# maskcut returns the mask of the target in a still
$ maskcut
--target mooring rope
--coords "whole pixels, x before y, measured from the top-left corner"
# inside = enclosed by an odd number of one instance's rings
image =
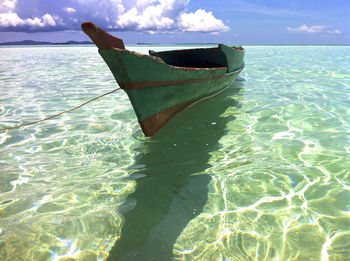
[[[91,102],[101,98],[105,96],[115,92],[118,90],[120,90],[120,88],[118,88],[111,91],[99,96],[89,100],[88,101],[83,103],[78,106],[73,108],[59,113],[48,117],[40,120],[27,123],[12,127],[1,129],[0,128],[0,132],[15,129],[26,126],[31,125],[32,125],[57,117],[61,115],[75,110],[78,109]]]

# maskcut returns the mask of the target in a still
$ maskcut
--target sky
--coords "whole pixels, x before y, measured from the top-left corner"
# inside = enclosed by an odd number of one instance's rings
[[[85,21],[91,21],[111,33],[123,39],[126,44],[147,43],[173,44],[180,43],[216,43],[264,45],[265,44],[350,44],[350,0],[202,0],[0,0],[0,42],[6,42],[26,40],[61,42],[72,40],[77,41],[85,41],[90,39],[80,30],[80,24]]]

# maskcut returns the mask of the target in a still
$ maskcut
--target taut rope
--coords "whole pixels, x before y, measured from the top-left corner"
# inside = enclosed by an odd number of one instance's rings
[[[99,96],[85,102],[76,107],[73,108],[59,113],[48,117],[40,120],[27,123],[12,127],[1,129],[0,128],[0,132],[15,129],[26,126],[31,125],[32,125],[57,117],[61,115],[75,110],[78,109],[91,102],[101,98],[105,96],[115,92],[118,90],[120,90],[120,88],[118,88],[116,89]]]

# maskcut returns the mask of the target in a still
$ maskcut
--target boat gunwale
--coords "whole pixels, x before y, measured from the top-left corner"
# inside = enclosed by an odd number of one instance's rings
[[[154,60],[164,64],[171,68],[191,71],[210,70],[225,69],[229,69],[225,66],[215,67],[191,67],[179,66],[171,65],[167,63],[161,58],[156,56],[145,54],[143,54],[139,52],[126,49],[115,48],[112,48],[108,49],[99,49],[99,52],[104,51],[108,51],[113,50],[121,52],[126,52],[139,57],[148,57]],[[218,47],[210,48],[205,48],[187,49],[183,49],[175,50],[163,51],[166,52],[187,51],[200,50],[220,49],[220,44],[219,43]],[[245,52],[243,48],[243,50],[235,50]],[[160,52],[154,52],[157,53],[162,53]],[[234,47],[229,47],[232,48]]]
[[[177,49],[168,50],[162,51],[157,52],[157,51],[150,50],[150,52],[157,53],[177,52],[188,52],[202,50],[221,50],[220,45],[225,45],[225,44],[220,43],[218,46],[214,47],[206,47],[200,48],[202,47],[196,48]],[[236,50],[237,51],[245,52],[245,50],[244,48],[240,46],[230,45],[226,45],[227,46]]]

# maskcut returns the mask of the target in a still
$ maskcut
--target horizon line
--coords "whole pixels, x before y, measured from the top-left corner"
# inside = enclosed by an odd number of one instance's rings
[[[22,41],[0,42],[0,45],[5,46],[25,46],[60,45],[94,45],[93,41],[80,41],[70,40],[63,42],[50,42],[46,41],[26,40],[20,40]],[[307,43],[308,44],[302,43],[286,43],[288,44],[280,43],[282,44],[277,43],[253,44],[248,44],[240,43],[233,45],[256,46],[350,46],[350,44],[345,43],[343,44],[330,44],[332,43],[327,44]],[[208,42],[174,43],[154,43],[141,42],[139,43],[135,43],[125,44],[128,45],[166,45],[164,46],[173,45],[216,45],[222,42]],[[226,43],[229,44],[234,44],[232,43]]]

